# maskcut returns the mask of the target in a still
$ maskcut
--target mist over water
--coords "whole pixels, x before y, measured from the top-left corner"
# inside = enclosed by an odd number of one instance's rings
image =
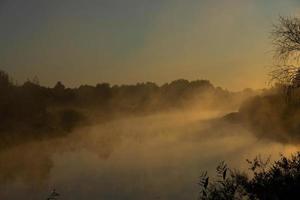
[[[0,14],[8,21],[0,36],[7,42],[1,52],[1,66],[17,78],[0,69],[0,200],[94,200],[156,200],[223,199],[293,199],[300,196],[300,66],[300,19],[298,15],[278,16],[278,23],[271,22],[280,14],[299,12],[299,5],[293,1],[283,4],[278,2],[269,7],[267,3],[241,3],[237,0],[214,4],[207,1],[183,3],[175,0],[161,3],[157,1],[95,1],[86,3],[80,0],[69,2],[61,0],[48,3],[5,1],[0,1]],[[246,85],[250,87],[239,91],[231,91],[222,87],[241,88]],[[273,50],[270,45],[263,44],[267,37],[264,33],[269,33]],[[220,82],[222,86],[214,86],[207,78]],[[264,86],[262,79],[269,83],[266,89],[252,89]],[[261,67],[270,65],[267,71]],[[179,79],[170,81],[174,76]]]
[[[272,154],[272,159],[276,159],[280,153],[289,154],[299,149],[294,145],[286,145],[268,140],[259,140],[240,124],[228,123],[218,118],[224,115],[224,111],[197,110],[190,110],[167,112],[163,112],[145,116],[123,118],[78,129],[65,137],[33,141],[29,143],[21,144],[0,151],[0,199],[46,199],[53,187],[61,194],[60,199],[72,200],[77,199],[196,199],[198,195],[197,179],[202,169],[212,173],[220,161],[225,160],[232,168],[247,169],[247,164],[245,159],[254,157],[259,154],[266,157]]]

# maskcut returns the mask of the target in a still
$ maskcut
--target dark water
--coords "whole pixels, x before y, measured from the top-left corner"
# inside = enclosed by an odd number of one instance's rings
[[[198,114],[189,112],[159,114],[145,117],[129,118],[78,130],[74,133],[64,138],[58,138],[45,141],[38,141],[17,146],[0,152],[0,199],[45,199],[54,187],[61,195],[59,199],[69,200],[82,199],[197,199],[197,178],[202,170],[208,170],[211,174],[219,162],[224,160],[232,167],[247,169],[245,158],[252,158],[256,155],[261,154],[266,156],[271,155],[274,160],[281,153],[288,154],[297,150],[297,147],[284,145],[268,141],[262,141],[258,140],[242,127],[238,125],[226,124],[217,124],[206,120],[219,115],[221,113],[209,112]]]

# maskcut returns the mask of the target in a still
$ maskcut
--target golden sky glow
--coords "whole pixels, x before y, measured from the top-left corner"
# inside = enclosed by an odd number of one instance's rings
[[[272,27],[279,15],[296,15],[300,5],[296,0],[259,0],[226,0],[221,1],[193,0],[182,1],[178,0],[153,1],[143,0],[84,1],[80,0],[28,1],[14,0],[4,1],[0,5],[0,22],[4,27],[0,34],[2,42],[0,49],[1,68],[8,72],[20,82],[35,76],[39,77],[41,84],[52,86],[56,81],[61,80],[68,86],[76,86],[80,84],[95,84],[99,82],[109,82],[113,84],[123,84],[150,81],[161,83],[180,78],[191,79],[209,79],[216,85],[236,90],[248,87],[260,88],[266,86],[267,72],[267,67],[272,64],[272,48],[269,36]]]

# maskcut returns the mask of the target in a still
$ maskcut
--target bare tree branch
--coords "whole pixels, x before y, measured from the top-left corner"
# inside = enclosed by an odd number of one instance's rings
[[[275,58],[282,62],[286,63],[287,61],[291,60],[296,61],[294,60],[299,61],[300,55],[300,19],[295,17],[281,17],[283,16],[279,17],[279,23],[274,25],[273,27],[273,31],[271,33],[273,41],[273,45],[275,46]]]

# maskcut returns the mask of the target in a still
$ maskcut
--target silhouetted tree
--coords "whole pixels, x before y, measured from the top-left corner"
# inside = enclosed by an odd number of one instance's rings
[[[275,65],[275,69],[270,72],[271,82],[277,82],[285,86],[285,93],[287,102],[290,102],[294,90],[300,87],[300,67],[298,66],[300,53],[300,19],[296,17],[290,18],[292,17],[280,17],[278,25],[274,25],[274,28],[272,32],[273,43],[275,48],[275,57],[279,62],[279,64]]]
[[[272,33],[273,38],[273,42],[275,46],[275,57],[286,62],[287,61],[291,59],[294,60],[299,58],[300,54],[300,19],[296,17],[282,17],[282,15],[279,19],[279,23],[274,25],[274,27]]]
[[[0,71],[0,90],[1,90],[8,87],[12,85],[11,81],[10,80],[9,75],[5,72],[1,70]]]
[[[61,91],[62,91],[66,88],[65,87],[59,80],[54,87],[54,90]]]

